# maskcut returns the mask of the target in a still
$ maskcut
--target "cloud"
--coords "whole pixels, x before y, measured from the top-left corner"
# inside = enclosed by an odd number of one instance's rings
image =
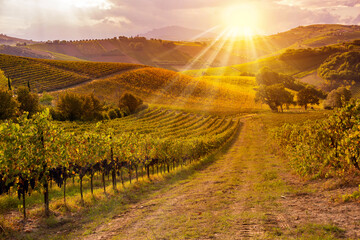
[[[54,0],[50,1],[46,0],[6,0],[0,0],[0,31],[18,36],[40,40],[57,39],[102,38],[122,35],[131,36],[144,33],[152,29],[167,26],[174,25],[203,30],[209,29],[221,23],[221,16],[224,8],[241,3],[248,3],[248,0],[135,0]],[[320,1],[312,0],[252,0],[251,3],[256,5],[261,16],[258,24],[260,29],[265,29],[264,33],[268,34],[286,30],[301,25],[307,25],[319,23],[334,23],[359,24],[359,15],[360,9],[359,0],[324,0]]]

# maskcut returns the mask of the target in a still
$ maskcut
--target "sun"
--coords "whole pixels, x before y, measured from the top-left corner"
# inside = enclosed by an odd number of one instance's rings
[[[256,6],[256,5],[249,3],[242,4],[232,5],[225,8],[222,15],[223,24],[227,32],[227,37],[251,37],[255,35],[257,31],[257,27],[259,23],[260,15]]]

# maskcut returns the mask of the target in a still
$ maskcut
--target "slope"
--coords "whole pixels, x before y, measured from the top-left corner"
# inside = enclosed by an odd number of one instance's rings
[[[219,78],[215,79],[199,78],[194,78],[168,70],[156,68],[141,68],[107,78],[89,82],[77,87],[67,90],[82,94],[93,93],[101,99],[116,104],[119,98],[123,92],[130,92],[140,97],[147,103],[175,108],[209,112],[224,113],[234,113],[260,110],[262,105],[254,103],[254,98],[255,92],[253,89],[255,83],[254,79],[241,80],[236,79],[235,84],[227,83]]]
[[[61,89],[91,80],[92,79],[106,76],[126,70],[139,68],[145,66],[132,64],[110,63],[82,62],[61,61],[19,57],[8,55],[0,54],[0,69],[4,72],[5,76],[12,81],[12,85],[16,88],[24,84],[26,87],[29,82],[31,89],[36,89],[40,92],[45,91],[52,91],[57,89]]]

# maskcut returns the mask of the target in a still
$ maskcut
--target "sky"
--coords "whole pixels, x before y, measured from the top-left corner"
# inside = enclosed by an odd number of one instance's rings
[[[145,33],[153,29],[175,25],[193,29],[206,30],[216,27],[217,31],[234,21],[241,26],[248,26],[259,34],[272,34],[288,30],[294,27],[322,23],[334,23],[354,25],[360,25],[360,0],[243,0],[0,0],[0,33],[16,37],[37,40],[48,40],[95,39],[108,38],[116,36],[134,36]]]

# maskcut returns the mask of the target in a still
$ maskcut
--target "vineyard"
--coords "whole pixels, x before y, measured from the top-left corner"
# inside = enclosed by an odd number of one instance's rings
[[[345,178],[357,173],[360,169],[359,161],[360,157],[359,145],[360,139],[360,101],[352,100],[344,107],[337,110],[331,115],[327,119],[314,122],[309,121],[302,124],[295,124],[291,125],[287,124],[279,128],[273,130],[274,139],[280,148],[288,157],[292,166],[297,173],[308,178],[325,178],[336,177]]]
[[[218,149],[234,135],[240,124],[238,120],[186,113],[154,108],[124,118],[91,125],[92,124],[71,123],[59,124],[50,120],[48,111],[41,112],[31,119],[24,115],[15,121],[8,121],[0,124],[0,194],[13,194],[17,192],[18,198],[22,200],[23,217],[27,218],[26,205],[26,199],[34,192],[41,192],[44,196],[45,213],[48,217],[50,211],[49,202],[54,198],[49,195],[49,186],[54,182],[58,187],[63,189],[64,206],[66,206],[66,186],[68,179],[78,179],[79,186],[80,204],[84,204],[83,190],[83,181],[89,181],[92,195],[94,190],[94,178],[101,177],[102,187],[106,194],[106,178],[111,178],[111,184],[115,190],[118,183],[131,182],[138,179],[141,174],[150,179],[153,174],[162,174],[196,161]]]
[[[27,86],[28,81],[32,89],[36,89],[40,92],[45,91],[51,91],[64,88],[88,81],[92,79],[107,76],[119,72],[144,67],[141,65],[132,64],[112,63],[82,62],[76,61],[66,61],[46,60],[12,56],[0,54],[0,68],[5,74],[5,76],[11,79],[13,85],[16,87],[23,85]]]

